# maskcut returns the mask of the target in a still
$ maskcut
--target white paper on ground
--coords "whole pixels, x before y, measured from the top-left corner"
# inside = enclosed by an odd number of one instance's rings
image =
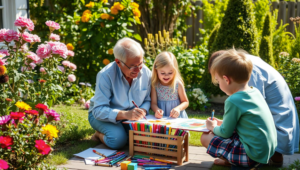
[[[99,158],[100,157],[89,157],[84,159],[86,165],[94,165],[95,164],[95,160]]]
[[[102,158],[103,157],[93,152],[93,150],[95,150],[100,153],[106,155],[104,156],[108,156],[117,152],[117,150],[105,149],[94,148],[91,148],[87,149],[79,153],[73,155],[75,156],[83,158],[96,159]]]

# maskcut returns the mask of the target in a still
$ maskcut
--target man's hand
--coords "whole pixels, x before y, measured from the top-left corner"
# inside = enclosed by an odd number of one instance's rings
[[[177,118],[180,114],[180,109],[179,109],[175,107],[175,108],[172,109],[170,113],[170,117],[175,118]]]
[[[208,129],[213,132],[214,127],[218,126],[217,125],[217,120],[211,120],[211,118],[208,118],[206,121],[206,125],[207,129]]]
[[[164,111],[160,109],[158,109],[157,111],[156,109],[155,116],[155,117],[159,119],[163,117]]]
[[[146,114],[145,110],[143,109],[138,108],[134,108],[134,109],[127,111],[127,119],[130,120],[138,120],[143,118]]]

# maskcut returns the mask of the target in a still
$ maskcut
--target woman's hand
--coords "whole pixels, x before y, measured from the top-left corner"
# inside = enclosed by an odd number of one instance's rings
[[[157,109],[155,113],[155,117],[159,119],[163,117],[164,111],[160,109]]]
[[[179,117],[180,113],[180,109],[179,109],[175,107],[175,108],[172,109],[170,113],[170,117],[175,118]]]
[[[206,121],[206,125],[207,129],[211,130],[209,131],[213,131],[213,130],[217,125],[218,121],[217,123],[217,120],[211,120],[211,118],[208,118]]]

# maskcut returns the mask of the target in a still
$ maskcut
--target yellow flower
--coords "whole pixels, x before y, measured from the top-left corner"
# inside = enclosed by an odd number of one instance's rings
[[[111,14],[116,15],[118,14],[118,10],[114,7],[116,6],[112,6],[111,9]]]
[[[138,10],[140,9],[134,8],[133,11],[134,16],[140,17],[141,16],[141,12]]]
[[[90,1],[89,4],[86,4],[85,7],[92,8],[95,6],[95,2]]]
[[[103,13],[100,15],[101,19],[109,19],[110,15],[105,13]]]
[[[22,102],[18,101],[15,105],[19,108],[20,111],[25,111],[33,109],[29,106],[29,105],[24,102]]]
[[[42,134],[44,134],[50,139],[56,138],[58,137],[57,133],[59,132],[56,128],[55,126],[49,124],[43,127],[42,128],[43,132],[42,130]]]
[[[73,51],[74,50],[74,46],[70,43],[69,43],[65,46],[67,46],[67,49]]]
[[[101,0],[102,3],[108,3],[108,0]]]
[[[139,4],[135,3],[136,2],[132,2],[130,5],[134,8],[139,8]]]
[[[83,15],[87,14],[91,14],[91,11],[87,9],[87,11],[86,9],[83,13]]]
[[[1,66],[0,67],[0,76],[4,75],[5,74],[7,70],[5,66],[3,65]]]
[[[113,53],[113,49],[109,49],[108,52],[108,54],[112,55]]]
[[[81,19],[82,22],[88,22],[90,18],[92,15],[90,14],[86,14],[82,16]]]
[[[104,59],[103,62],[104,65],[106,65],[110,63],[111,62],[107,59]]]
[[[141,22],[140,21],[139,17],[135,16],[134,17],[137,22]]]
[[[118,10],[123,10],[125,7],[121,4],[119,3],[121,2],[115,2],[113,6]]]

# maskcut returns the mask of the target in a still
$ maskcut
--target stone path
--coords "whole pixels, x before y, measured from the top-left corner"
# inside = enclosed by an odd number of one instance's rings
[[[171,168],[177,170],[208,170],[212,167],[214,159],[206,153],[206,149],[203,147],[189,146],[189,161],[180,166],[175,165]],[[74,157],[69,160],[67,164],[59,166],[60,169],[65,168],[72,170],[100,170],[98,169],[105,170],[112,170],[116,169],[120,170],[122,168],[116,166],[112,167],[104,167],[89,165],[85,165],[84,159],[78,158],[79,157]],[[288,165],[292,163],[296,160],[299,159],[300,161],[300,154],[296,154],[288,156],[286,154],[284,157],[284,163],[283,167],[288,167]],[[95,148],[106,148],[102,143]],[[128,153],[128,147],[121,150],[123,151],[127,153]],[[143,170],[142,166],[139,166],[138,170]]]

